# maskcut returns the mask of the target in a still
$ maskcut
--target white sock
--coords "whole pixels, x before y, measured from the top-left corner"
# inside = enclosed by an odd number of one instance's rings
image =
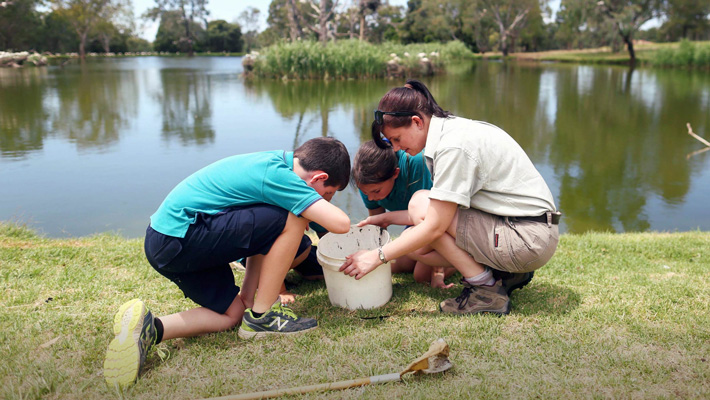
[[[484,272],[469,278],[464,278],[466,282],[474,286],[490,286],[494,285],[496,281],[493,277],[491,269],[486,266]]]

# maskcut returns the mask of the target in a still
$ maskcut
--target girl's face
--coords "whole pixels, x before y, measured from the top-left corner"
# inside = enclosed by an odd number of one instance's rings
[[[408,126],[404,126],[396,128],[384,126],[382,133],[391,143],[395,151],[402,150],[413,156],[419,154],[424,148],[426,143],[428,128],[428,124],[417,116],[413,116],[411,124]]]
[[[370,184],[359,184],[358,187],[367,197],[369,201],[379,201],[385,199],[391,192],[393,188],[395,181],[399,174],[400,170],[399,168],[396,168],[395,173],[392,177],[382,182]]]

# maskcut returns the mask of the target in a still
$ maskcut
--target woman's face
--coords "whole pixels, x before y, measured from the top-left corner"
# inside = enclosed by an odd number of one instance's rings
[[[396,128],[385,126],[382,133],[391,143],[395,151],[402,150],[413,156],[420,153],[424,149],[426,142],[428,125],[426,127],[423,120],[416,116],[414,116],[410,125]]]
[[[359,184],[358,187],[367,197],[369,201],[380,201],[386,198],[391,192],[393,188],[395,181],[399,174],[399,168],[396,168],[395,174],[390,178],[382,182],[370,184]]]

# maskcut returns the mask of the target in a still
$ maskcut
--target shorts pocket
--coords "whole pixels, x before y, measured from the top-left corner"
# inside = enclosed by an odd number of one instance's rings
[[[494,251],[496,259],[496,268],[502,271],[517,272],[517,267],[515,267],[512,257],[512,251],[509,232],[510,228],[502,222],[494,228],[494,234],[492,240],[492,247]]]
[[[534,222],[519,222],[514,224],[512,228],[508,230],[510,236],[511,248],[511,257],[516,268],[516,272],[528,272],[533,271],[545,265],[551,256],[546,256],[551,243],[552,229],[545,224]]]
[[[169,264],[182,250],[182,245],[178,238],[164,236],[165,240],[164,241],[157,251],[153,253],[152,258],[154,263],[157,268],[162,268]]]

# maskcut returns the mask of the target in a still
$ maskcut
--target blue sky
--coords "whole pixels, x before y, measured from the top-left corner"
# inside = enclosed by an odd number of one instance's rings
[[[237,16],[248,7],[254,7],[260,10],[262,15],[262,24],[261,29],[266,28],[266,18],[268,15],[268,10],[271,0],[209,0],[207,8],[210,12],[209,20],[222,19],[233,23]],[[158,22],[144,22],[139,20],[141,25],[139,35],[144,38],[151,41],[154,40],[158,27]],[[133,0],[134,14],[137,18],[148,9],[154,7],[155,4],[154,0]],[[406,6],[407,0],[389,0],[390,4]],[[551,0],[550,5],[554,11],[559,8],[560,0]],[[340,2],[344,4],[351,3],[352,0],[341,0]]]

